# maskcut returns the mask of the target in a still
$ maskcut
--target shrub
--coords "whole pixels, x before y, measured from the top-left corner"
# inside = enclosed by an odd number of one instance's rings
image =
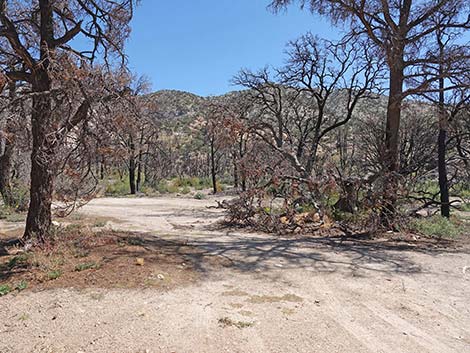
[[[100,265],[94,262],[88,262],[90,263],[85,263],[79,264],[75,266],[75,271],[79,272],[91,269],[99,269],[100,267]]]
[[[62,271],[58,270],[52,270],[47,273],[47,276],[48,280],[53,280],[57,279],[62,275]]]
[[[460,234],[459,227],[455,225],[452,221],[446,218],[438,215],[432,217],[420,219],[413,221],[411,225],[413,230],[424,235],[428,236],[441,238],[444,237],[454,237]]]
[[[119,179],[111,181],[107,185],[105,191],[105,195],[108,196],[123,196],[129,194],[130,190],[129,186],[126,179]]]
[[[28,209],[30,192],[29,194],[29,188],[27,185],[19,184],[15,184],[12,188],[12,195],[14,204],[11,206],[13,207],[15,211],[22,212],[26,211]]]
[[[12,257],[9,261],[7,267],[10,269],[21,267],[25,267],[28,265],[29,255],[25,253]]]
[[[156,190],[151,186],[147,184],[145,184],[141,187],[140,192],[141,192],[147,196],[154,196],[156,194]]]
[[[167,185],[167,193],[178,193],[179,191],[179,187],[170,183],[171,184]]]
[[[195,199],[200,200],[205,199],[206,197],[203,193],[199,192],[197,192],[194,196]]]
[[[167,182],[164,180],[160,180],[162,181],[159,181],[156,187],[158,192],[162,194],[167,193],[168,193]]]
[[[26,289],[28,285],[26,281],[23,280],[21,281],[16,285],[15,289],[19,291],[25,290]]]
[[[10,286],[6,284],[2,285],[0,285],[0,297],[5,295],[11,292],[11,290],[12,290]]]
[[[219,181],[216,181],[216,186],[217,192],[221,192],[225,190],[224,184],[223,186]]]
[[[470,203],[462,203],[460,206],[460,210],[464,212],[470,212]]]

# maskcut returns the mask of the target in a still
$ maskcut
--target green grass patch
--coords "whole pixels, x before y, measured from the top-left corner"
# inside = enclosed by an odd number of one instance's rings
[[[11,269],[19,267],[26,267],[28,264],[29,258],[29,254],[25,253],[23,254],[17,255],[11,258],[8,263],[7,265],[9,269]]]
[[[201,193],[202,192],[197,192],[194,196],[194,198],[198,200],[202,200],[206,198],[205,194]]]
[[[460,227],[450,220],[446,218],[439,215],[436,215],[431,217],[419,219],[412,221],[411,226],[412,230],[424,235],[431,237],[444,238],[452,238],[458,236],[461,232]]]
[[[19,282],[15,287],[16,290],[20,291],[25,290],[28,286],[27,282],[23,280]]]
[[[460,210],[464,212],[470,212],[470,203],[462,203],[459,207]]]
[[[99,269],[100,267],[101,266],[97,263],[93,262],[89,262],[87,263],[82,263],[75,266],[75,271],[79,272],[92,269]]]
[[[53,280],[57,279],[62,276],[62,271],[58,270],[47,271],[47,279],[49,280]]]
[[[0,285],[0,297],[6,295],[12,291],[12,288],[7,284],[3,284],[5,285]]]
[[[120,179],[109,181],[107,185],[106,184],[105,195],[108,196],[124,196],[129,194],[130,192],[130,187],[127,179],[123,178],[122,180]]]

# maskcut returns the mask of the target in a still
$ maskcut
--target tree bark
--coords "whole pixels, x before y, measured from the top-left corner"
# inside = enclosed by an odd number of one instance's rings
[[[6,137],[0,147],[0,153],[3,146],[3,153],[0,156],[0,193],[2,196],[5,205],[11,207],[15,207],[15,201],[11,185],[11,176],[13,161],[13,156],[15,145],[15,132],[12,127],[12,121],[9,119],[7,119],[5,131],[6,133]],[[9,90],[9,97],[11,101],[15,98],[16,88],[16,83],[12,81],[8,84]]]
[[[132,157],[129,162],[129,177],[130,193],[133,195],[137,194],[136,193],[136,170],[135,161],[133,157]]]
[[[439,100],[438,104],[439,124],[438,147],[438,175],[440,195],[440,206],[441,216],[448,218],[450,217],[450,208],[449,189],[447,173],[446,148],[447,148],[447,137],[448,121],[445,109],[445,94],[444,65],[444,45],[441,38],[438,33],[439,54],[440,58],[439,69]]]
[[[234,152],[232,157],[233,159],[233,173],[234,183],[234,187],[237,188],[239,187],[239,180],[238,163],[236,153]]]
[[[137,170],[136,189],[138,193],[141,189],[142,177],[142,152],[143,151],[139,150],[138,161],[137,166]]]
[[[130,193],[133,195],[137,194],[136,193],[136,170],[135,149],[135,145],[132,139],[132,137],[129,137],[129,143],[130,153],[128,169],[129,175],[129,179]]]
[[[105,159],[103,155],[100,160],[100,180],[104,180],[105,176]]]
[[[401,47],[390,59],[390,74],[389,83],[390,89],[387,110],[387,115],[385,137],[384,165],[383,166],[384,174],[383,199],[384,203],[381,216],[381,222],[384,227],[392,229],[396,214],[396,207],[398,187],[398,181],[397,174],[399,170],[398,152],[399,150],[399,135],[403,94],[404,69],[403,58],[403,47]]]
[[[241,181],[241,188],[244,193],[246,190],[246,174],[245,167],[242,162],[242,164],[239,169]],[[243,160],[245,154],[246,146],[246,141],[244,141],[243,135],[241,135],[239,143],[239,156],[240,160]]]
[[[8,136],[4,141],[3,153],[0,157],[0,192],[2,196],[4,204],[9,207],[13,207],[15,202],[11,186],[10,177],[11,179],[12,160],[14,149],[14,143]]]
[[[33,99],[32,108],[32,135],[33,139],[31,161],[31,172],[30,201],[23,240],[27,242],[45,242],[49,233],[52,222],[51,215],[52,195],[53,191],[54,161],[54,151],[55,147],[51,133],[51,111],[52,113],[51,97],[47,94],[35,96]],[[38,80],[33,86],[33,91],[43,93],[49,91],[51,84],[47,72],[43,71],[39,76]]]
[[[51,211],[54,175],[55,137],[51,132],[55,130],[52,125],[52,100],[48,92],[51,88],[51,79],[49,75],[49,67],[50,57],[54,53],[49,49],[54,47],[53,9],[51,0],[39,0],[40,24],[39,30],[41,43],[40,52],[40,61],[35,66],[32,88],[33,92],[42,94],[33,97],[31,120],[32,137],[31,174],[30,201],[23,241],[44,243],[49,235],[52,222],[52,215]]]
[[[446,151],[447,134],[447,130],[441,127],[439,131],[438,142],[438,167],[439,181],[441,213],[442,216],[448,218],[450,217],[450,205],[449,190],[447,174]]]
[[[213,193],[216,194],[217,192],[217,185],[216,174],[215,155],[215,148],[213,139],[211,139],[210,144],[210,149],[211,169],[211,173],[213,189]]]

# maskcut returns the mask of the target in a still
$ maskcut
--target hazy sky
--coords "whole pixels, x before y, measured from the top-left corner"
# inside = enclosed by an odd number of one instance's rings
[[[283,52],[287,41],[294,39],[308,31],[323,37],[332,38],[336,32],[326,21],[293,7],[288,12],[275,15],[266,9],[270,0],[173,0],[169,1],[151,0],[143,0],[136,11],[132,26],[133,30],[127,49],[131,69],[138,74],[148,76],[153,84],[153,89],[175,89],[188,91],[201,95],[220,94],[235,89],[229,81],[242,67],[257,69],[269,64],[278,65],[284,61]]]

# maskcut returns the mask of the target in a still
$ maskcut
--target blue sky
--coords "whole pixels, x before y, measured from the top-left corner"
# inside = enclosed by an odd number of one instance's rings
[[[280,65],[284,59],[283,52],[287,41],[294,39],[308,31],[331,39],[336,33],[327,21],[292,7],[286,13],[274,14],[266,9],[270,0],[173,0],[169,1],[151,0],[143,0],[136,11],[132,26],[133,30],[131,37],[126,46],[130,67],[136,74],[148,76],[153,85],[153,90],[166,89],[175,89],[188,91],[201,95],[221,94],[236,89],[229,82],[232,76],[242,68],[256,69],[269,65]]]

